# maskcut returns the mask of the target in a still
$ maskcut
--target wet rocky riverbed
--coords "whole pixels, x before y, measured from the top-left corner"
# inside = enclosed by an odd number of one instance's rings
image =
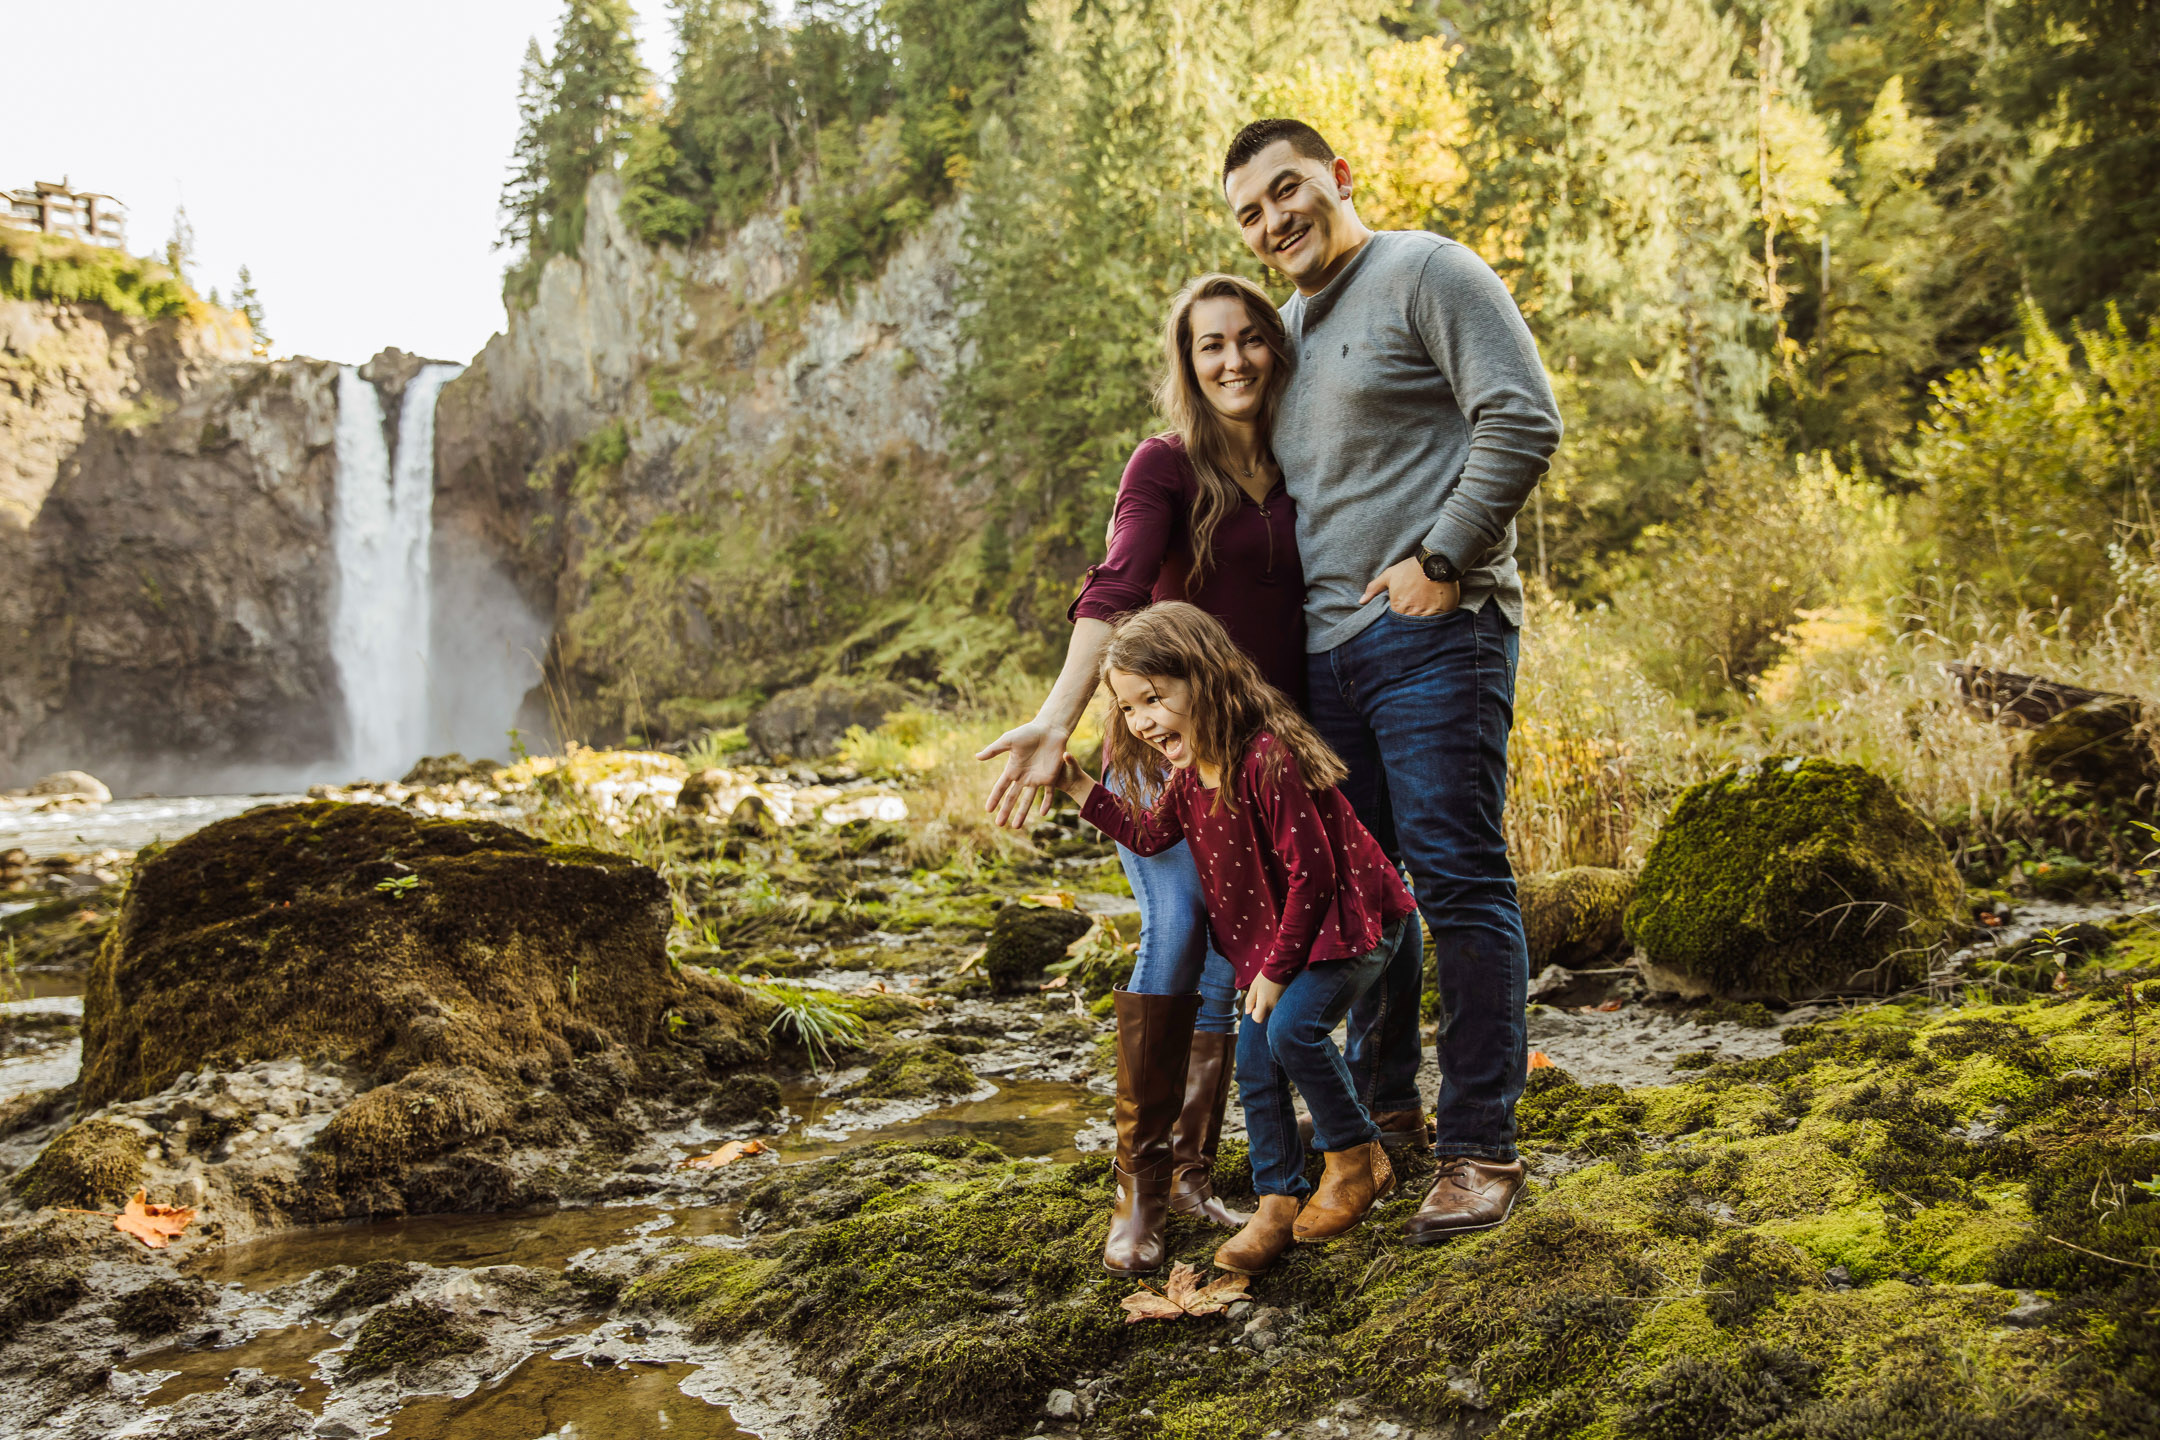
[[[0,929],[17,961],[0,1015],[0,1169],[14,1176],[0,1216],[0,1379],[19,1400],[0,1411],[0,1436],[277,1440],[303,1436],[593,1437],[866,1434],[863,1403],[811,1319],[785,1320],[782,1254],[810,1263],[826,1296],[847,1266],[789,1239],[875,1212],[886,1193],[962,1227],[1004,1193],[1043,1195],[1042,1225],[1026,1244],[1070,1248],[1109,1203],[1097,1176],[1110,1143],[1109,1026],[1101,1008],[1032,976],[983,984],[997,914],[1057,899],[1130,941],[1136,919],[1108,858],[1072,843],[1058,862],[996,874],[912,866],[857,828],[811,846],[740,828],[672,873],[677,903],[718,918],[675,930],[682,981],[645,1039],[543,1014],[541,1041],[517,1042],[517,1015],[504,1011],[502,1048],[527,1042],[531,1057],[483,1075],[456,1030],[464,998],[440,978],[387,1025],[434,1048],[390,1061],[305,1040],[289,1052],[201,1064],[174,1075],[84,1069],[82,988],[137,858],[117,848],[16,865]],[[1532,1060],[1566,1079],[1541,1091],[1532,1198],[1581,1183],[1603,1157],[1672,1152],[1704,1124],[1621,1096],[1681,1094],[1696,1080],[1778,1063],[1796,1036],[1818,1037],[1861,1001],[1778,1008],[1657,997],[1641,971],[1621,965],[1569,981],[1566,1000],[1531,1010]],[[1213,1355],[1273,1360],[1310,1352],[1308,1282],[1289,1274],[1274,1300],[1244,1306],[1219,1336],[1181,1340],[1163,1370],[984,1373],[989,1391],[1037,1387],[996,1434],[1085,1430],[1131,1384],[1168,1386]],[[55,1203],[58,1181],[93,1187],[110,1164],[160,1201],[198,1206],[196,1222],[170,1250],[147,1251],[94,1213],[124,1199]],[[355,910],[403,937],[454,872],[368,860]],[[816,996],[863,1017],[864,1029],[829,1055],[773,1040],[762,996]],[[1996,954],[2134,907],[2026,905],[1985,947]],[[1406,1438],[1416,1431],[1352,1400],[1313,1400],[1299,1434]],[[975,1330],[1044,1324],[1026,1285],[986,1280],[965,1303]],[[1464,1420],[1428,1434],[1489,1429],[1476,1369],[1442,1370]],[[1688,1197],[1674,1233],[1738,1225],[1746,1207]],[[765,1147],[717,1169],[685,1163],[740,1139]],[[729,1319],[734,1284],[757,1286],[758,1324]],[[1407,1264],[1378,1240],[1358,1289]],[[1746,1134],[1791,1129],[1806,1102],[1792,1099],[1783,1117],[1741,1119]],[[1648,1128],[1624,1144],[1591,1101]],[[1179,1252],[1203,1256],[1212,1236],[1183,1226]],[[379,1160],[386,1123],[407,1149]],[[1225,1150],[1242,1164],[1234,1105]],[[77,1136],[64,1176],[50,1153]],[[589,952],[584,983],[606,983]]]

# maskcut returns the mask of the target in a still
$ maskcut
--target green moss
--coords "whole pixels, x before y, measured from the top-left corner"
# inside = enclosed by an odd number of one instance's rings
[[[95,1209],[116,1208],[132,1196],[140,1182],[147,1144],[138,1132],[104,1119],[91,1119],[60,1133],[11,1183],[21,1198],[34,1205]]]
[[[485,1343],[482,1336],[442,1307],[417,1301],[383,1307],[363,1324],[345,1358],[340,1374],[351,1379],[384,1372],[416,1370],[435,1360],[476,1351]]]
[[[214,1298],[213,1290],[201,1280],[166,1277],[154,1280],[116,1300],[107,1312],[122,1333],[142,1337],[169,1334],[199,1319]]]
[[[1584,865],[1522,880],[1519,893],[1533,971],[1551,963],[1573,968],[1591,968],[1614,958],[1624,949],[1623,916],[1634,889],[1634,877],[1626,871]]]
[[[336,1287],[316,1308],[316,1313],[325,1316],[337,1316],[378,1305],[405,1292],[419,1279],[422,1272],[417,1266],[403,1262],[378,1260],[366,1262],[345,1274]]]
[[[56,1319],[75,1306],[87,1292],[85,1245],[56,1224],[18,1225],[0,1234],[0,1345],[9,1342],[26,1326]]]
[[[1773,759],[1727,772],[1684,793],[1651,850],[1626,913],[1626,933],[1653,961],[1726,991],[1797,995],[1833,988],[1895,989],[1923,972],[1925,953],[1951,936],[1963,889],[1940,840],[1884,780],[1857,766],[1794,757]]]
[[[335,1116],[316,1139],[315,1150],[335,1159],[340,1176],[353,1179],[398,1173],[411,1164],[505,1128],[514,1111],[490,1079],[477,1071],[455,1066],[423,1066],[394,1084],[379,1086],[362,1094]]]
[[[959,1057],[942,1046],[927,1040],[901,1043],[878,1059],[863,1078],[847,1089],[848,1096],[891,1099],[912,1099],[932,1096],[947,1097],[971,1093],[980,1082]]]

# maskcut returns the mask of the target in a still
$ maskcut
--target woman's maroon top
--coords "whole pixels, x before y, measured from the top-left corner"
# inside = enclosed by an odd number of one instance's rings
[[[1163,435],[1143,441],[1127,464],[1119,488],[1108,555],[1089,571],[1067,618],[1109,620],[1157,601],[1187,600],[1217,618],[1270,683],[1301,704],[1305,690],[1304,580],[1296,542],[1294,503],[1280,484],[1263,504],[1241,493],[1239,506],[1220,520],[1212,538],[1212,562],[1198,590],[1187,590],[1192,565],[1191,516],[1199,485],[1179,438]]]
[[[1217,794],[1203,787],[1194,768],[1175,770],[1153,808],[1136,815],[1104,786],[1096,786],[1082,810],[1083,818],[1136,854],[1149,857],[1187,840],[1198,872],[1215,949],[1232,962],[1241,990],[1260,974],[1286,984],[1308,964],[1363,956],[1380,943],[1384,925],[1416,910],[1404,883],[1338,788],[1308,789],[1295,756],[1270,731],[1257,734],[1236,767],[1225,767],[1222,781],[1234,803],[1216,809]],[[1271,750],[1280,751],[1280,771],[1270,781],[1265,761]]]

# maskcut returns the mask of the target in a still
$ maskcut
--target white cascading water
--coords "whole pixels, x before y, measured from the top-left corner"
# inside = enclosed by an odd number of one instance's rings
[[[434,363],[419,370],[404,391],[394,456],[384,445],[382,407],[375,387],[351,366],[341,368],[335,449],[337,465],[333,545],[338,574],[330,644],[346,705],[346,768],[350,776],[394,780],[427,751],[430,725],[430,553],[434,488],[434,431],[437,394],[464,367]]]

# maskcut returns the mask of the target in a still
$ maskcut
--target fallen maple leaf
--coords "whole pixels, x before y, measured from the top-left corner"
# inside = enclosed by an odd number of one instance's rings
[[[1625,1002],[1616,996],[1599,1004],[1595,1008],[1596,1012],[1605,1013],[1617,1012],[1623,1008]]]
[[[1528,1069],[1532,1070],[1543,1068],[1553,1067],[1554,1063],[1548,1055],[1538,1050],[1532,1050],[1528,1058]]]
[[[770,1148],[762,1139],[729,1141],[714,1151],[682,1161],[680,1168],[721,1168],[743,1157],[767,1153]]]
[[[139,1191],[114,1219],[114,1229],[138,1238],[149,1248],[165,1248],[171,1240],[183,1234],[197,1212],[191,1207],[177,1207],[146,1203],[146,1191]]]
[[[1174,1268],[1165,1289],[1159,1292],[1147,1286],[1123,1299],[1119,1304],[1126,1312],[1126,1324],[1152,1319],[1173,1319],[1219,1313],[1233,1301],[1245,1298],[1250,1278],[1242,1275],[1225,1275],[1202,1287],[1198,1273],[1190,1263],[1179,1262]]]
[[[1020,898],[1023,903],[1049,908],[1057,908],[1069,910],[1077,909],[1077,900],[1074,892],[1060,891],[1023,894]]]

